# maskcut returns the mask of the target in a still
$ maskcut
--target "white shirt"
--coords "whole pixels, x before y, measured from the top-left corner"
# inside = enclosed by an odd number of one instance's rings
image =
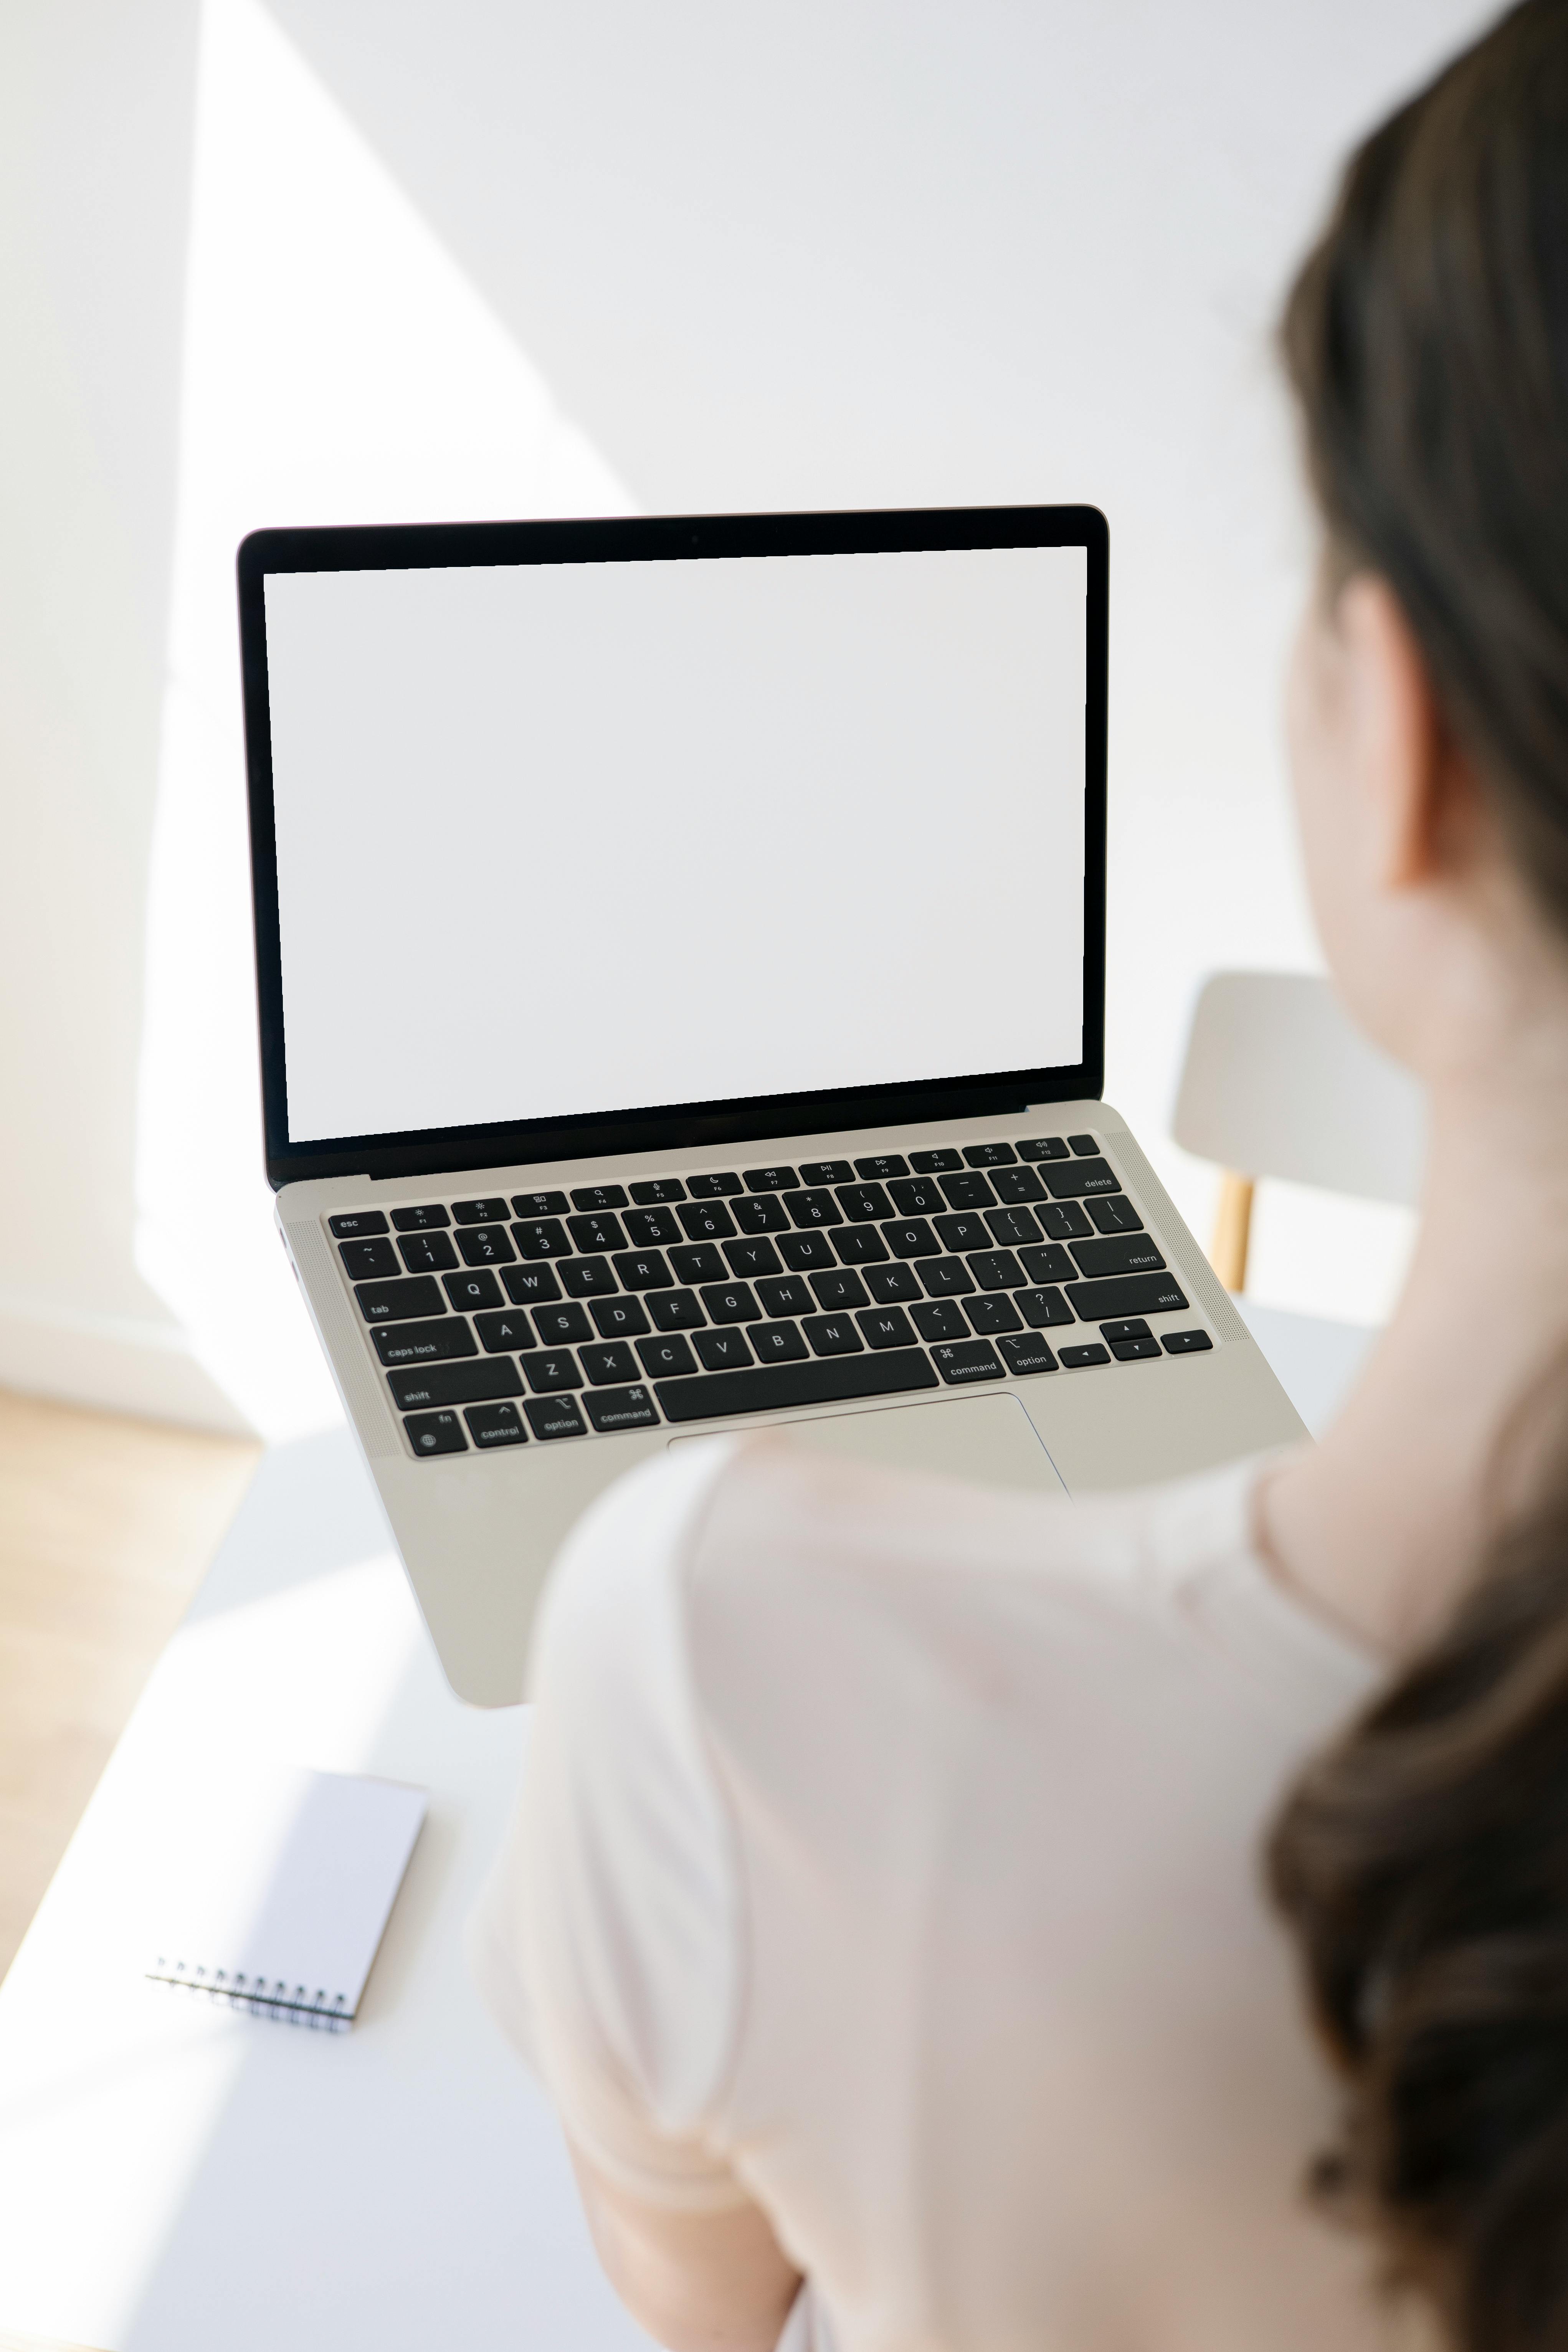
[[[867,2352],[1344,2352],[1385,2341],[1364,2251],[1309,2211],[1302,2178],[1333,2128],[1334,2092],[1306,2027],[1291,1953],[1260,1889],[1259,1848],[1280,1797],[1303,1759],[1373,1693],[1376,1663],[1291,1601],[1260,1565],[1250,1533],[1256,1462],[1137,1494],[1065,1502],[832,1463],[774,1438],[686,1444],[614,1486],[574,1531],[553,1574],[535,1650],[535,1717],[516,1822],[471,1927],[470,1955],[494,2012],[545,2078],[570,2135],[598,2170],[652,2202],[710,2210],[750,2194],[810,2282],[785,2337]]]

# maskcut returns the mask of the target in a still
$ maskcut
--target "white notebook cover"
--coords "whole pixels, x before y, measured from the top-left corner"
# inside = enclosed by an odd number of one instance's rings
[[[173,1873],[160,1897],[158,1946],[145,1970],[150,1979],[198,1990],[258,2015],[340,2032],[351,2025],[425,1816],[427,1800],[424,1790],[374,1778],[277,1768],[239,1782],[221,1774],[205,1792],[194,1792],[178,1829]]]

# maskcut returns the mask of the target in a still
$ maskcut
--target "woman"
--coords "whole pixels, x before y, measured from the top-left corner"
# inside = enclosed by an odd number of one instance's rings
[[[1142,1494],[1064,1505],[821,1465],[783,1440],[681,1446],[605,1496],[566,1549],[541,1630],[533,1748],[517,1823],[474,1927],[475,1962],[497,2013],[541,2069],[560,2107],[602,2258],[635,2315],[669,2347],[761,2352],[779,2337],[865,2352],[1370,2347],[1389,2340],[1375,2231],[1394,2242],[1467,2346],[1562,2341],[1563,2301],[1537,2293],[1526,2334],[1470,2292],[1471,2182],[1511,2178],[1513,2111],[1499,2107],[1486,2150],[1450,2146],[1436,2174],[1397,2102],[1441,2075],[1388,2077],[1387,2036],[1429,1992],[1416,1905],[1386,1904],[1390,1863],[1426,1869],[1443,1824],[1380,1811],[1405,1727],[1446,1703],[1527,1604],[1467,1598],[1500,1508],[1493,1464],[1511,1414],[1568,1344],[1568,0],[1528,0],[1366,144],[1290,302],[1285,341],[1327,529],[1326,561],[1292,667],[1289,736],[1309,877],[1326,950],[1352,1010],[1431,1090],[1433,1149],[1421,1243],[1402,1307],[1344,1416],[1321,1447]],[[1338,2091],[1263,1885],[1262,1849],[1285,1790],[1393,1679],[1396,1694],[1302,1790],[1275,1853],[1276,1881],[1310,1959],[1318,2011],[1356,2099],[1342,2156],[1324,2175],[1375,2235],[1339,2230],[1304,2194],[1313,2158],[1335,2144]],[[1503,2246],[1536,2261],[1562,2228],[1556,2174],[1536,2160]],[[1475,1998],[1521,2011],[1529,1987],[1502,1970]],[[1455,1769],[1487,1758],[1484,1725]]]

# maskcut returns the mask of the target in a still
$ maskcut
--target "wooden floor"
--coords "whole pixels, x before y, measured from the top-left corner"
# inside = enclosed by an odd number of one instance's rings
[[[6,1970],[132,1706],[235,1512],[260,1456],[258,1445],[47,1403],[0,1391],[0,1976]]]

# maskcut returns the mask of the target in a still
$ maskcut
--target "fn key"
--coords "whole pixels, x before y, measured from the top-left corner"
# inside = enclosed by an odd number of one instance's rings
[[[416,1454],[428,1455],[457,1453],[468,1450],[458,1415],[450,1410],[405,1416],[405,1425]]]

